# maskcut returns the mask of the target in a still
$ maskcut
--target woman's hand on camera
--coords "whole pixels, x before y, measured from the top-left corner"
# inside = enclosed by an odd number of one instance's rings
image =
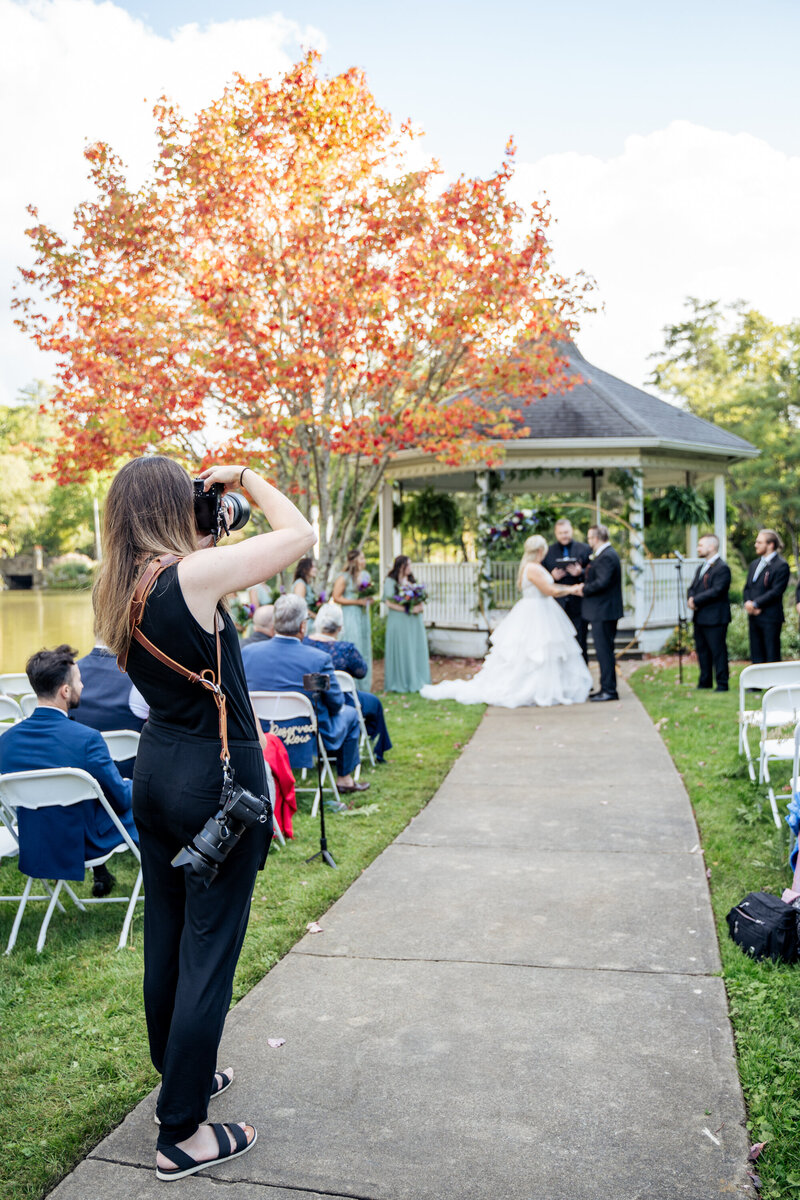
[[[226,492],[238,487],[243,471],[252,469],[238,465],[225,465],[219,464],[210,467],[199,473],[197,477],[204,480],[204,490],[208,491],[213,484],[220,483],[224,485]]]

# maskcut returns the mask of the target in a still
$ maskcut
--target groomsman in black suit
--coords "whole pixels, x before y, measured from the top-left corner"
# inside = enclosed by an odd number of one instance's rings
[[[751,663],[780,662],[780,632],[784,621],[783,596],[789,581],[790,571],[789,565],[780,553],[784,546],[776,531],[769,529],[761,529],[758,534],[755,543],[755,551],[760,556],[750,564],[743,593],[744,607],[748,614]]]
[[[729,691],[729,676],[727,642],[727,628],[731,620],[729,597],[731,571],[719,554],[719,539],[712,533],[698,539],[697,555],[705,560],[698,569],[688,589],[688,606],[693,615],[694,638],[699,667],[698,689],[711,689],[716,676],[716,690],[723,693]]]
[[[587,544],[574,540],[572,524],[567,518],[561,518],[555,522],[554,531],[556,541],[549,547],[542,564],[556,582],[567,584],[581,583],[584,579],[586,566],[591,554],[590,548]],[[576,595],[557,598],[557,603],[563,608],[575,627],[577,640],[583,654],[584,660],[588,662],[587,640],[588,636],[588,626],[582,615],[582,599]]]
[[[617,624],[623,613],[621,562],[618,555],[610,544],[608,529],[602,525],[593,525],[587,532],[588,543],[592,550],[592,556],[587,566],[582,591],[582,616],[590,625],[600,670],[600,688],[589,697],[594,702],[618,700],[614,646]]]

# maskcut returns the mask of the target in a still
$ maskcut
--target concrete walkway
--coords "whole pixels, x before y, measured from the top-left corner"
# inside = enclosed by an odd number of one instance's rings
[[[175,1185],[190,1200],[220,1199],[234,1187],[237,1200],[299,1200],[318,1197],[393,1200],[695,1200],[745,1193],[744,1115],[703,863],[688,799],[668,754],[641,706],[623,684],[621,704],[490,712],[429,806],[320,920],[324,933],[305,937],[238,1006],[229,1018],[221,1060],[237,1067],[236,1087],[212,1109],[212,1119],[251,1119],[259,1128],[259,1143],[249,1155]],[[58,1200],[147,1200],[169,1189],[155,1180],[152,1097],[140,1105],[52,1194]],[[274,1036],[287,1039],[279,1050],[266,1044]]]

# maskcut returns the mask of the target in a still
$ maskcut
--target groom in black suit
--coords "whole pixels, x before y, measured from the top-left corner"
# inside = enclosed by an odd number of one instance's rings
[[[776,531],[769,529],[761,529],[758,534],[755,543],[755,550],[759,557],[750,564],[743,594],[744,605],[748,618],[751,663],[780,662],[780,640],[781,628],[784,621],[783,596],[789,581],[790,573],[789,565],[780,553],[784,546]]]
[[[623,613],[621,561],[610,543],[608,529],[602,525],[594,525],[587,531],[587,539],[593,553],[586,569],[585,580],[579,594],[583,596],[582,616],[590,625],[600,670],[600,688],[589,697],[594,702],[618,700],[614,646],[617,624]]]
[[[727,629],[731,619],[729,596],[731,570],[719,555],[719,539],[712,533],[699,538],[697,549],[698,556],[705,560],[698,569],[688,589],[688,607],[692,610],[694,635],[699,668],[698,688],[710,689],[716,675],[716,691],[727,692],[729,687]]]

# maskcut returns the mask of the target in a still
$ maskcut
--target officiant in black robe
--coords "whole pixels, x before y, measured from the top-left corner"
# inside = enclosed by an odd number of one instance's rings
[[[555,582],[568,585],[583,582],[585,577],[585,569],[591,554],[591,549],[587,544],[574,540],[573,527],[568,519],[562,518],[555,522],[554,528],[555,542],[550,545],[542,563],[544,567],[552,576]],[[582,599],[576,596],[568,596],[556,600],[569,617],[576,631],[576,636],[585,661],[588,663],[587,641],[588,637],[588,623],[582,616]]]

